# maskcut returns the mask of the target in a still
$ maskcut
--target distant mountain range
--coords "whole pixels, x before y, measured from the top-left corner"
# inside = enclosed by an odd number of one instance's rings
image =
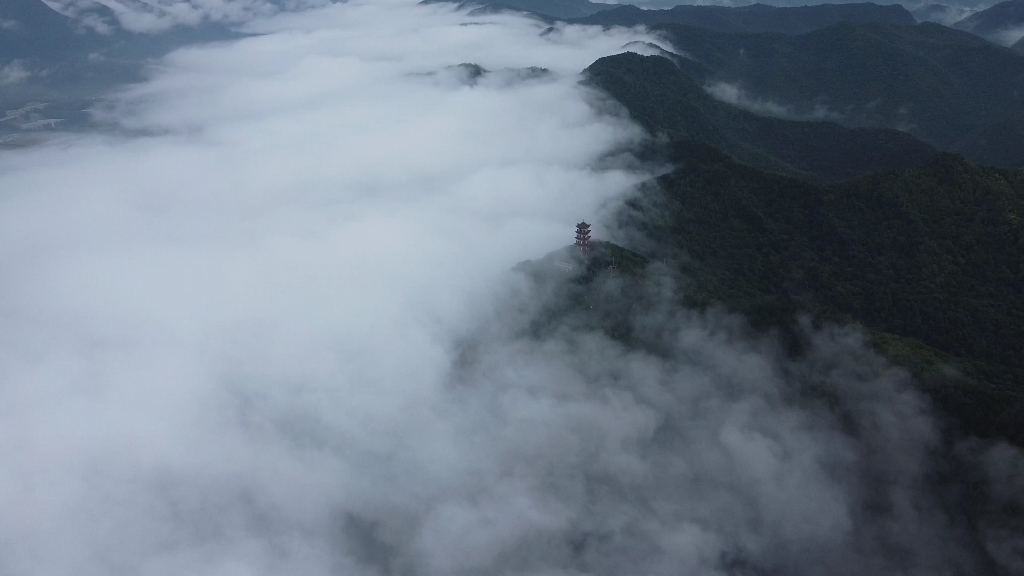
[[[82,51],[98,49],[107,44],[108,40],[91,28],[83,26],[78,22],[57,12],[39,0],[4,0],[0,5],[0,58],[37,58]],[[96,14],[101,20],[105,14]]]
[[[791,120],[757,114],[715,99],[702,88],[699,78],[708,72],[698,64],[681,58],[675,63],[661,56],[645,56],[629,52],[599,59],[584,72],[588,81],[611,95],[625,105],[634,119],[654,134],[664,134],[674,140],[710,144],[749,164],[773,171],[824,181],[849,179],[880,170],[911,168],[937,155],[936,149],[903,132],[885,129],[848,128],[833,122]]]
[[[702,27],[724,32],[776,32],[790,34],[798,34],[825,27],[843,21],[861,22],[876,21],[900,24],[914,24],[918,21],[901,5],[881,5],[870,3],[831,4],[791,7],[778,7],[761,4],[739,7],[692,5],[681,5],[665,10],[643,9],[632,5],[595,3],[584,0],[423,0],[422,4],[453,3],[462,8],[481,11],[509,10],[526,12],[548,19],[568,21],[572,23],[611,26],[629,26],[674,23]]]
[[[845,3],[782,7],[760,4],[733,7],[706,5],[678,5],[669,9],[643,9],[633,5],[596,3],[585,0],[423,0],[422,4],[451,3],[477,14],[508,10],[529,13],[546,20],[605,26],[652,26],[664,24],[681,24],[723,32],[740,33],[778,33],[796,35],[820,29],[842,22],[872,22],[911,25],[921,22],[932,22],[953,27],[982,37],[994,43],[1024,52],[1024,0],[1007,0],[985,9],[939,4],[919,4],[904,6],[899,4]]]
[[[39,0],[3,0],[0,4],[0,59],[34,58],[47,59],[64,59],[91,53],[114,57],[135,59],[160,55],[171,49],[190,43],[241,37],[225,26],[209,23],[197,26],[179,26],[162,33],[143,34],[133,33],[123,28],[112,10],[99,3],[90,4],[76,13],[74,18],[58,12]]]
[[[901,5],[879,5],[871,3],[852,4],[825,4],[795,7],[776,7],[762,4],[740,7],[681,5],[665,10],[645,10],[629,5],[620,6],[609,10],[603,10],[587,17],[573,19],[573,23],[618,26],[681,24],[723,32],[736,33],[770,32],[788,34],[800,34],[827,27],[840,22],[883,22],[893,24],[913,25],[917,22],[911,13]]]
[[[798,117],[825,116],[846,126],[901,129],[941,149],[960,153],[983,164],[1012,167],[1024,167],[1024,57],[967,33],[931,23],[908,26],[879,23],[842,23],[802,35],[754,34],[728,34],[690,26],[662,25],[653,28],[700,66],[691,67],[701,84],[729,86],[749,101],[769,103]]]
[[[15,136],[58,128],[73,129],[87,125],[92,117],[85,110],[93,105],[93,99],[120,84],[140,80],[143,67],[149,59],[160,56],[178,47],[199,42],[243,37],[224,26],[216,24],[173,28],[160,34],[137,34],[123,29],[112,11],[98,3],[87,6],[73,18],[57,12],[39,0],[1,0],[0,5],[0,113],[0,138],[4,143],[17,142]]]
[[[1003,46],[1008,46],[1012,45],[1024,37],[1024,0],[1006,0],[969,16],[953,24],[953,27],[981,36]]]

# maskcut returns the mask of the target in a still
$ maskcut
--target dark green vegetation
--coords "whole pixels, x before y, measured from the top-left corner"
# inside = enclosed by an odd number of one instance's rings
[[[771,34],[727,34],[694,27],[671,25],[657,27],[681,53],[687,54],[704,66],[691,69],[707,71],[700,82],[718,82],[730,84],[761,100],[774,102],[800,117],[826,113],[847,126],[900,128],[943,150],[955,152],[987,165],[1024,167],[1024,56],[970,34],[931,23],[909,26],[874,23],[843,23],[799,36]]]
[[[716,310],[686,310],[665,299],[673,290],[665,288],[675,246],[660,250],[669,267],[608,243],[599,242],[585,266],[573,246],[517,267],[527,282],[504,310],[500,324],[515,340],[554,342],[574,350],[585,349],[595,331],[619,341],[629,352],[622,364],[653,360],[656,367],[680,362],[691,380],[675,380],[673,370],[655,369],[667,393],[652,395],[650,383],[635,387],[635,380],[596,361],[590,355],[581,363],[590,377],[613,390],[628,390],[627,398],[644,398],[660,411],[652,441],[644,450],[663,450],[668,461],[705,440],[684,423],[699,422],[714,437],[721,433],[715,423],[701,420],[699,415],[717,411],[719,403],[745,402],[770,389],[784,405],[822,416],[858,449],[849,458],[858,465],[841,467],[840,477],[857,485],[844,505],[855,511],[856,522],[884,525],[887,529],[872,533],[871,542],[885,541],[884,551],[894,550],[900,570],[878,570],[874,561],[866,573],[901,573],[920,564],[922,556],[910,553],[905,529],[897,524],[902,500],[886,491],[892,486],[909,486],[914,492],[928,494],[914,509],[941,508],[935,525],[950,528],[967,537],[961,569],[950,574],[1012,576],[1017,556],[998,543],[1022,541],[1024,511],[1018,501],[987,479],[980,454],[991,454],[989,442],[947,436],[947,441],[927,448],[927,459],[916,459],[914,419],[896,420],[916,413],[916,406],[903,413],[899,396],[874,396],[865,411],[864,394],[871,394],[870,376],[887,370],[855,341],[845,350],[833,348],[835,333],[845,342],[846,330],[815,330],[803,320],[780,332],[792,342],[756,336],[751,327]],[[941,370],[948,357],[916,341],[876,332],[874,340],[892,359],[903,360],[927,383],[932,396],[960,408],[979,396],[965,386],[979,386],[979,381],[958,379]],[[689,201],[649,190],[628,215],[651,227],[669,228],[686,220],[678,212],[693,204],[716,205],[715,210],[742,218],[750,203],[734,210],[726,204],[737,197],[727,192],[724,198]],[[711,149],[676,150],[685,167],[676,176],[722,185],[712,173],[752,171],[754,178],[789,180],[744,166]],[[844,569],[801,569],[797,563],[749,560],[737,571],[723,559],[722,574],[832,574],[861,573],[846,567],[863,553],[843,558]],[[744,369],[723,343],[734,339],[771,364],[755,371],[750,387],[743,386]],[[472,382],[483,338],[473,334],[460,347],[457,381]],[[902,474],[886,473],[875,457],[888,454],[899,469],[907,462],[928,471],[901,485]],[[704,387],[701,374],[710,367],[708,386],[716,400],[689,397],[680,403],[670,390]],[[702,287],[708,267],[692,263],[683,267],[694,279],[686,295]],[[734,224],[726,232],[742,232],[736,240],[719,253],[734,253],[752,224]],[[956,415],[961,422],[971,409],[991,414],[1000,407],[976,404]],[[664,241],[681,238],[679,231],[667,229]],[[666,483],[678,489],[680,476],[676,471]],[[713,190],[687,191],[694,196],[713,196]],[[772,445],[788,453],[784,439]],[[845,454],[848,444],[829,444]],[[840,186],[828,186],[816,191],[837,191]],[[891,430],[885,437],[878,437],[878,430]],[[570,271],[559,264],[574,263]],[[710,348],[690,346],[697,341]],[[712,214],[714,224],[724,219]],[[758,266],[756,257],[745,260]],[[929,532],[928,543],[937,541]],[[923,553],[934,553],[931,545]]]
[[[793,7],[777,7],[761,4],[739,7],[681,5],[665,10],[645,10],[629,5],[599,12],[591,16],[574,20],[575,23],[609,26],[627,26],[669,24],[681,24],[709,29],[721,32],[770,32],[788,34],[800,34],[830,26],[842,21],[857,22],[881,22],[912,25],[917,23],[909,11],[899,5],[884,6],[871,3],[853,4],[827,4]]]
[[[420,4],[449,3],[457,3],[460,9],[482,9],[486,11],[507,10],[526,12],[553,19],[571,19],[589,16],[603,10],[611,9],[616,5],[589,2],[588,0],[449,0],[423,0]]]
[[[699,33],[718,38],[718,33],[688,28],[693,46],[706,48],[696,60],[623,54],[598,60],[587,71],[588,81],[622,103],[633,118],[666,141],[675,169],[644,190],[625,210],[623,220],[650,242],[643,254],[671,264],[688,282],[684,304],[698,308],[721,304],[746,316],[755,327],[781,329],[797,352],[800,347],[794,319],[804,312],[821,321],[860,324],[887,358],[910,369],[955,429],[984,437],[1005,437],[1024,445],[1024,172],[984,167],[956,154],[938,154],[904,133],[881,130],[855,130],[824,122],[798,122],[760,116],[710,98],[700,85],[714,76],[719,52],[700,43]],[[1019,57],[972,36],[948,31],[982,47],[977,54]],[[876,54],[875,70],[883,70],[907,50],[895,49]],[[775,43],[808,39],[804,37],[734,35],[734,40],[767,39]],[[830,29],[842,38],[862,27],[843,24]],[[798,44],[778,59],[800,59]],[[929,34],[932,26],[908,28]],[[963,62],[950,67],[966,74]],[[878,39],[865,32],[869,47]],[[883,82],[879,90],[898,90]],[[758,62],[774,61],[757,53]],[[871,26],[886,32],[895,28]]]
[[[818,180],[840,180],[864,175],[877,170],[907,168],[917,165],[935,156],[936,150],[905,133],[894,130],[849,128],[830,122],[801,122],[758,115],[714,99],[698,84],[695,77],[708,73],[698,65],[684,59],[678,59],[680,66],[663,57],[625,53],[598,60],[586,70],[587,79],[626,106],[633,118],[653,133],[667,134],[671,139],[694,141],[713,145],[752,165]]]
[[[594,241],[592,257],[585,261],[575,246],[569,246],[551,253],[538,260],[522,262],[515,269],[531,279],[534,285],[531,293],[542,296],[530,299],[531,305],[539,305],[540,309],[520,317],[529,319],[529,325],[523,327],[531,336],[544,338],[566,328],[600,331],[633,348],[655,351],[662,344],[656,339],[646,338],[638,332],[636,322],[638,317],[652,314],[652,310],[663,303],[654,283],[650,282],[651,262],[639,254],[610,242]]]
[[[953,27],[984,37],[1001,44],[1006,44],[1003,33],[1024,26],[1024,0],[1006,0],[969,16],[955,23]]]
[[[624,218],[654,242],[651,256],[675,262],[692,282],[686,292],[687,305],[702,307],[720,302],[748,316],[755,326],[788,326],[798,311],[833,321],[862,323],[875,336],[879,350],[916,373],[936,403],[965,431],[983,436],[1005,436],[1024,446],[1024,230],[1024,175],[1018,171],[984,168],[955,155],[942,155],[916,169],[885,172],[841,184],[819,185],[748,166],[706,145],[676,144],[673,155],[680,168],[662,177],[629,205]]]

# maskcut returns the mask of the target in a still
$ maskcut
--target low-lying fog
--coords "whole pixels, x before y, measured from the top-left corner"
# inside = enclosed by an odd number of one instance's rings
[[[1014,560],[997,527],[975,542],[926,486],[937,433],[926,402],[849,331],[818,332],[807,360],[788,361],[770,339],[750,340],[732,318],[665,311],[636,321],[662,334],[669,352],[655,358],[595,334],[566,331],[538,341],[505,329],[527,320],[511,306],[532,294],[510,268],[570,243],[576,221],[596,221],[596,233],[633,185],[648,177],[627,154],[644,136],[614,105],[578,83],[580,70],[631,41],[654,41],[641,31],[559,27],[509,15],[471,18],[444,5],[420,7],[412,0],[355,0],[313,11],[283,14],[247,24],[260,37],[176,51],[152,69],[150,80],[111,97],[103,114],[124,129],[0,153],[0,573],[7,575],[147,575],[757,574],[949,574],[981,571],[980,546]],[[1013,499],[1021,471],[1019,452],[1005,447],[989,453],[993,479]],[[834,396],[844,415],[792,400],[805,384]],[[471,334],[478,353],[455,362]]]

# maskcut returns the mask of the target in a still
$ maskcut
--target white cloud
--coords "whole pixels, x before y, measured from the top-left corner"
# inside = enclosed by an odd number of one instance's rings
[[[992,40],[997,43],[1004,46],[1011,46],[1024,37],[1024,26],[1019,26],[1021,27],[1008,28],[993,34]]]
[[[147,137],[94,136],[0,155],[4,327],[0,377],[0,487],[2,571],[9,574],[316,574],[331,571],[336,524],[342,511],[414,502],[417,490],[452,490],[445,459],[458,459],[455,431],[442,417],[441,393],[451,341],[501,275],[517,262],[570,242],[575,221],[592,218],[641,176],[619,169],[594,170],[595,161],[641,136],[620,118],[599,116],[587,101],[597,96],[577,84],[580,70],[638,35],[579,28],[541,36],[542,27],[523,19],[493,16],[473,26],[447,8],[413,8],[408,1],[373,1],[276,18],[253,26],[267,35],[230,44],[176,52],[154,70],[153,79],[124,93],[118,118],[127,126],[155,134]],[[464,61],[497,71],[470,88],[442,71]],[[502,68],[546,66],[553,74],[517,82],[502,78]]]
[[[258,38],[176,52],[154,67],[151,80],[122,92],[107,114],[135,136],[91,135],[0,154],[0,511],[0,572],[14,575],[501,574],[711,574],[746,565],[792,568],[792,573],[894,573],[908,562],[923,574],[943,574],[968,554],[923,486],[936,433],[920,398],[850,332],[814,334],[808,361],[792,362],[769,340],[751,339],[734,318],[657,309],[636,318],[664,343],[665,354],[645,355],[595,333],[563,327],[544,338],[522,335],[546,297],[508,269],[571,242],[574,224],[582,218],[598,222],[644,174],[624,169],[619,155],[642,135],[578,82],[581,69],[632,41],[654,41],[638,31],[572,27],[541,35],[544,25],[505,14],[472,20],[446,6],[415,7],[413,0],[373,0],[252,22]],[[808,385],[849,409],[840,420],[820,403],[793,400]],[[461,63],[475,63],[493,72],[469,82]],[[550,75],[516,73],[528,65],[549,68]]]
[[[792,109],[792,107],[769,100],[762,99],[751,95],[738,85],[720,81],[714,81],[708,83],[704,88],[714,98],[758,114],[796,120],[836,120],[842,117],[823,105],[818,105],[812,110],[805,112],[799,112]]]

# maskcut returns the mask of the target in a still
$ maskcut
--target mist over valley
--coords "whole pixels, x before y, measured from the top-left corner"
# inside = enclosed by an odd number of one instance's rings
[[[252,575],[455,576],[459,575],[1024,576],[1024,55],[1014,49],[1019,0],[994,5],[593,3],[586,0],[352,1],[194,0],[2,0],[0,15],[0,575]]]

